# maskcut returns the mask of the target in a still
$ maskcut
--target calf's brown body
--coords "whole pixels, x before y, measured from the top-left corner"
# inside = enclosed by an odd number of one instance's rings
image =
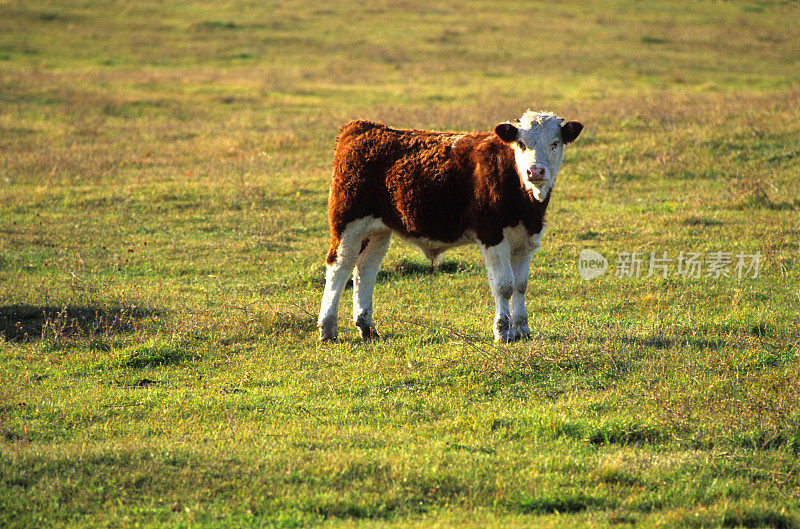
[[[353,121],[342,127],[336,141],[328,214],[331,231],[331,245],[327,258],[328,265],[335,261],[341,234],[351,221],[370,216],[381,219],[386,226],[403,237],[454,243],[470,230],[484,246],[497,245],[503,239],[503,228],[523,223],[530,234],[541,232],[549,197],[540,203],[522,185],[516,169],[512,148],[493,133],[459,133],[393,129],[382,124],[366,121]]]

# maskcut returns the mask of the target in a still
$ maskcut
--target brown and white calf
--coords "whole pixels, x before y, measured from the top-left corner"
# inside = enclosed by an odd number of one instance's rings
[[[580,122],[564,120],[552,114],[527,111],[518,121],[497,124],[493,132],[461,133],[395,129],[370,121],[354,121],[343,126],[337,135],[328,208],[332,244],[327,255],[326,283],[318,323],[321,341],[336,339],[339,300],[354,267],[353,318],[364,340],[378,337],[372,318],[372,296],[379,267],[388,249],[392,232],[420,248],[432,262],[446,249],[476,241],[482,254],[495,304],[493,331],[496,342],[506,342],[530,335],[524,299],[532,253],[537,249],[545,226],[544,216],[563,157],[564,145],[575,140],[584,126]]]

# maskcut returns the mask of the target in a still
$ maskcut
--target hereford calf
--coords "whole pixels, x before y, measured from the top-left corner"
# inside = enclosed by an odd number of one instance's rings
[[[446,249],[476,241],[483,256],[495,305],[493,334],[497,342],[508,342],[531,335],[524,300],[531,258],[545,227],[544,216],[563,157],[564,145],[575,140],[583,128],[581,122],[565,121],[550,113],[527,112],[518,120],[497,125],[492,133],[459,133],[393,129],[379,123],[357,120],[344,125],[337,135],[328,209],[332,244],[327,255],[326,283],[318,323],[321,341],[337,339],[338,306],[342,292],[354,268],[353,318],[364,340],[378,337],[372,318],[372,295],[379,267],[387,251],[392,233],[419,247],[432,262]]]

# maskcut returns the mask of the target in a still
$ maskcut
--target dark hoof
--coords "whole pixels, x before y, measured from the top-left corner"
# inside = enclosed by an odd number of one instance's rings
[[[324,326],[319,326],[319,338],[320,342],[324,343],[335,342],[338,338],[338,334],[335,330],[328,328]]]
[[[358,326],[359,330],[362,340],[367,341],[376,340],[381,338],[374,327],[364,327]]]
[[[510,344],[515,342],[519,339],[519,335],[510,333],[505,333],[495,337],[495,342],[501,344]]]
[[[356,319],[355,324],[359,331],[361,336],[362,340],[367,341],[375,340],[379,338],[379,336],[373,324],[371,324],[364,316],[360,316]]]
[[[335,316],[326,318],[318,324],[319,340],[324,343],[335,341],[338,337],[337,319]]]

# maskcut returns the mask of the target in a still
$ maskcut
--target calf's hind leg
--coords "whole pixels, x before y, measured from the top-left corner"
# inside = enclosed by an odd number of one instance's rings
[[[373,292],[380,265],[386,254],[391,240],[391,232],[387,230],[370,233],[363,243],[364,247],[358,257],[356,264],[356,268],[353,278],[354,282],[353,303],[353,319],[360,332],[362,339],[367,340],[378,338],[378,334],[375,328],[372,317],[373,311]]]

